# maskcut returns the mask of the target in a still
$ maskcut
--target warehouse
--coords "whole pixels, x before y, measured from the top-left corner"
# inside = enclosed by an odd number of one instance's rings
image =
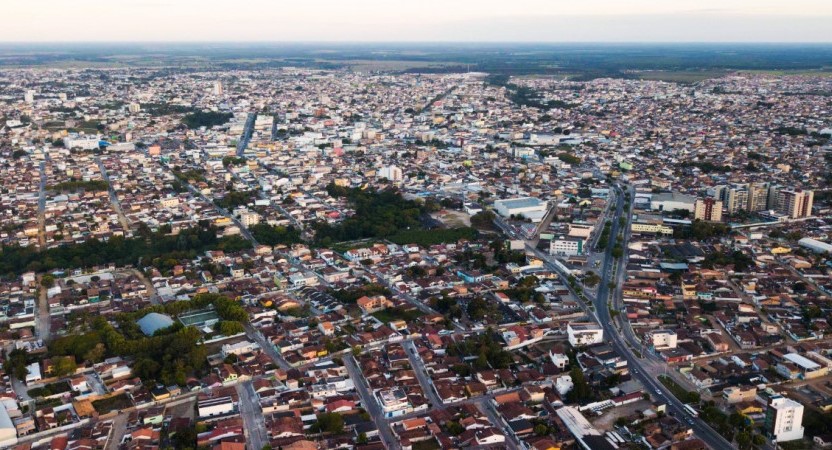
[[[520,198],[499,200],[495,201],[494,206],[495,211],[502,216],[508,218],[512,216],[520,216],[529,219],[533,222],[540,222],[546,214],[547,210],[547,203],[533,197],[524,197]]]

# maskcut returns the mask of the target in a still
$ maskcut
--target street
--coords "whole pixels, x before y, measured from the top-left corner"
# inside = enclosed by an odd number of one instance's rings
[[[382,409],[367,385],[367,382],[359,368],[357,362],[352,354],[346,354],[343,360],[350,377],[354,382],[355,387],[361,399],[362,404],[367,411],[377,427],[379,432],[379,436],[386,449],[391,450],[396,450],[402,448],[389,426],[388,421],[384,418]]]
[[[259,402],[259,398],[255,391],[251,380],[236,384],[236,389],[239,396],[239,413],[243,420],[244,430],[246,441],[252,449],[262,449],[268,442],[268,435],[265,426],[265,420]]]

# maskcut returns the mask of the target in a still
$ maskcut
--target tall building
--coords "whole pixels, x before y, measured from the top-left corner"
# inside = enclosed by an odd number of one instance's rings
[[[768,183],[750,183],[748,187],[747,206],[746,210],[751,212],[758,211],[763,211],[767,209],[769,190]]]
[[[778,211],[787,215],[791,218],[797,218],[808,217],[812,215],[813,197],[813,191],[807,190],[799,190],[779,190],[777,203],[778,207]]]
[[[25,102],[30,104],[34,102],[34,98],[35,92],[34,90],[27,90],[24,95],[24,100]]]
[[[765,425],[770,437],[776,441],[781,442],[802,439],[804,430],[802,423],[802,419],[804,407],[801,403],[795,401],[784,397],[775,397],[770,400],[766,413]]]
[[[141,111],[141,107],[139,103],[130,103],[128,107],[129,112],[134,114],[139,112]]]
[[[395,182],[403,180],[403,174],[402,169],[394,165],[381,168],[378,173],[380,178],[385,178],[389,180]]]
[[[223,86],[221,81],[215,81],[213,85],[213,94],[217,96],[222,96],[224,91],[223,90]]]
[[[722,190],[720,200],[722,200],[726,209],[730,215],[740,210],[747,210],[748,206],[748,197],[749,193],[746,185],[734,185],[726,187]]]
[[[694,214],[694,219],[706,221],[720,222],[722,219],[722,214],[723,202],[721,201],[710,198],[703,199],[697,199],[695,203]]]

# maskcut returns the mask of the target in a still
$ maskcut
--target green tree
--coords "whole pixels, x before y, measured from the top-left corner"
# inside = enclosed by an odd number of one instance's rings
[[[336,434],[343,432],[344,420],[341,414],[337,413],[323,413],[317,416],[317,421],[312,425],[312,429],[317,432]]]

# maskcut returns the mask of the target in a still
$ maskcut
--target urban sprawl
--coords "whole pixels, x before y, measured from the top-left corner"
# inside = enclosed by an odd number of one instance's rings
[[[0,380],[0,447],[20,449],[437,449],[480,448],[537,450],[823,448],[832,446],[832,264],[830,188],[832,181],[832,77],[736,73],[691,84],[621,79],[581,80],[484,74],[395,74],[286,68],[263,71],[135,69],[7,70],[0,72],[0,333],[3,347]]]

